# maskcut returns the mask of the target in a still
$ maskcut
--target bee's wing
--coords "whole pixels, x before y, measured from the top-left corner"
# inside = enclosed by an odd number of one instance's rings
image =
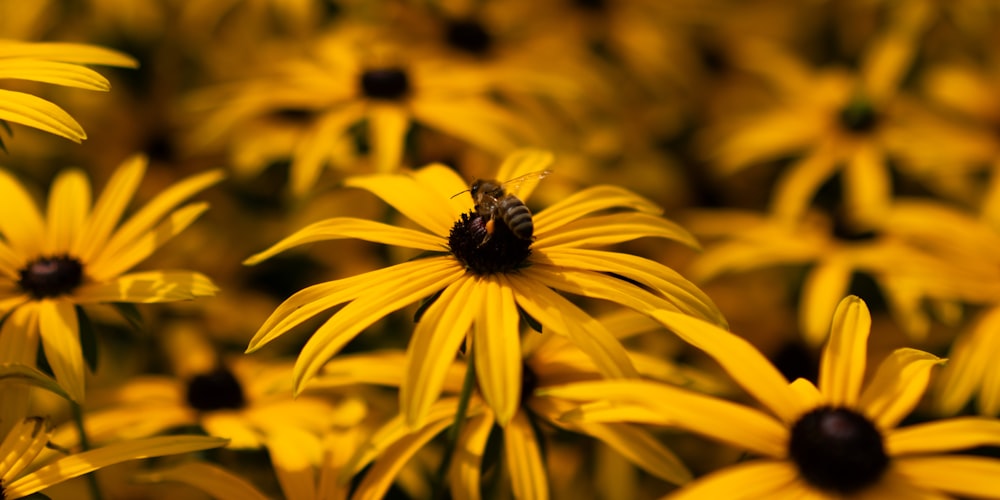
[[[552,170],[542,170],[534,172],[528,173],[508,180],[502,183],[502,185],[506,193],[515,195],[522,199],[527,196],[539,180],[551,174]]]

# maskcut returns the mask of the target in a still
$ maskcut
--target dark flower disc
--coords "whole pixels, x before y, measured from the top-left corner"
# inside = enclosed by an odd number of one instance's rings
[[[410,84],[408,75],[402,68],[384,68],[382,69],[373,69],[365,71],[361,76],[361,87],[364,95],[372,99],[397,100],[406,96],[410,90]]]
[[[856,133],[866,133],[874,130],[878,123],[878,116],[874,108],[867,102],[863,100],[857,100],[852,102],[840,110],[839,115],[840,125],[849,131]]]
[[[492,37],[479,22],[469,19],[465,20],[457,20],[449,22],[447,26],[445,35],[447,43],[452,47],[477,56],[486,54],[489,50],[492,44]]]
[[[449,247],[453,255],[470,271],[479,275],[485,275],[515,271],[525,265],[526,260],[531,254],[531,241],[516,237],[501,219],[494,219],[492,235],[487,229],[487,221],[473,211],[462,215],[452,228],[449,235]]]
[[[66,255],[52,257],[42,257],[31,262],[23,269],[19,271],[20,278],[18,283],[21,288],[36,298],[54,297],[70,293],[83,282],[83,267],[80,261]]]
[[[227,409],[241,409],[245,403],[244,394],[240,383],[231,372],[223,368],[219,368],[213,372],[197,375],[188,382],[187,401],[191,407],[200,411],[207,411]]]
[[[875,484],[888,468],[889,460],[884,447],[882,435],[871,421],[861,414],[847,408],[820,407],[804,415],[792,428],[789,445],[789,455],[796,464],[803,479],[818,489],[845,495],[855,493]]]

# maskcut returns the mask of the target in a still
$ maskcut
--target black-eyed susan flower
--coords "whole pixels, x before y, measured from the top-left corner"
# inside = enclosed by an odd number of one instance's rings
[[[1000,486],[994,479],[1000,471],[1000,461],[991,458],[947,453],[979,446],[996,446],[1000,441],[1000,421],[976,417],[950,419],[897,427],[919,402],[929,382],[932,368],[944,361],[928,353],[908,348],[898,349],[882,362],[868,384],[864,385],[867,345],[871,319],[864,301],[850,295],[841,302],[834,315],[829,341],[823,352],[817,386],[802,378],[790,383],[747,341],[698,319],[666,311],[653,315],[672,330],[713,357],[765,410],[760,410],[666,385],[642,381],[607,381],[570,384],[544,391],[552,396],[585,401],[604,399],[601,403],[586,404],[565,416],[573,422],[630,421],[675,426],[751,452],[756,458],[717,471],[679,490],[672,498],[941,498],[945,495],[997,498],[1000,494]]]
[[[12,79],[34,81],[90,90],[106,91],[110,89],[108,79],[84,65],[100,65],[135,68],[138,63],[132,58],[119,52],[100,47],[82,44],[47,42],[28,42],[0,39],[0,79]],[[63,109],[49,101],[25,92],[0,88],[0,125],[12,122],[35,128],[79,142],[86,138],[86,134],[80,124]]]
[[[542,395],[545,388],[571,382],[602,379],[602,374],[585,354],[562,337],[529,335],[522,346],[523,375],[519,410],[511,421],[502,426],[503,457],[516,498],[549,498],[551,487],[547,471],[554,465],[543,451],[555,445],[551,439],[555,429],[586,437],[610,447],[635,465],[657,478],[675,485],[690,481],[691,474],[676,455],[660,443],[648,432],[630,424],[563,422],[558,418],[574,407],[574,402]],[[381,498],[392,484],[399,470],[430,442],[456,420],[456,413],[461,411],[459,399],[452,396],[462,389],[469,368],[463,360],[449,365],[443,386],[450,395],[432,404],[424,425],[409,429],[404,415],[397,416],[376,431],[350,462],[345,474],[357,475],[370,465],[356,492],[356,498]],[[447,463],[449,488],[455,498],[480,498],[480,488],[486,473],[484,459],[491,433],[498,424],[496,414],[475,394],[455,439],[452,463]],[[399,387],[406,384],[405,353],[384,351],[371,354],[355,354],[339,356],[327,364],[315,381],[319,386],[366,383]],[[681,370],[672,363],[645,359],[640,352],[629,353],[643,375],[679,374]],[[639,317],[617,317],[605,326],[620,326],[622,338],[647,327]]]
[[[225,446],[226,440],[212,437],[178,435],[117,442],[97,449],[60,456],[56,453],[46,449],[51,433],[44,419],[34,417],[21,420],[0,443],[0,498],[13,499],[25,497],[72,478],[121,462],[143,458],[173,455]],[[47,451],[45,458],[39,458],[42,451]]]
[[[268,73],[235,85],[207,91],[192,98],[193,107],[208,110],[207,114],[192,130],[192,148],[204,149],[228,138],[250,133],[245,126],[265,120],[286,120],[288,116],[297,117],[301,129],[290,142],[284,137],[251,136],[254,142],[280,141],[287,147],[286,156],[291,158],[290,175],[292,193],[302,194],[311,188],[327,165],[346,167],[358,174],[358,164],[351,149],[344,151],[343,144],[354,145],[353,128],[363,124],[368,133],[362,134],[370,152],[371,171],[387,172],[400,168],[404,162],[406,136],[415,123],[438,131],[496,155],[508,152],[531,127],[491,99],[489,79],[441,59],[410,57],[388,34],[353,26],[346,26],[332,34],[317,40],[308,55],[268,65]]]
[[[92,204],[90,184],[83,172],[74,169],[63,172],[53,181],[44,217],[26,189],[11,174],[0,172],[0,193],[5,215],[0,221],[0,312],[7,316],[0,330],[1,361],[35,365],[39,339],[54,376],[74,401],[84,400],[84,355],[81,345],[80,306],[99,303],[150,303],[182,300],[215,294],[216,286],[205,276],[194,271],[129,271],[198,218],[209,206],[198,201],[178,207],[188,198],[222,179],[220,171],[209,171],[183,180],[164,190],[142,208],[123,220],[123,216],[145,172],[147,160],[138,156],[127,160],[116,170],[99,198]]]
[[[568,197],[528,218],[533,221],[533,234],[517,237],[501,216],[485,218],[472,209],[472,197],[456,195],[470,188],[453,170],[435,164],[410,174],[389,174],[351,178],[346,184],[371,191],[412,221],[425,228],[426,232],[359,219],[335,218],[315,223],[245,261],[254,264],[297,245],[328,239],[357,238],[427,251],[431,255],[353,277],[313,285],[291,296],[277,308],[250,341],[248,352],[255,351],[304,321],[340,304],[346,304],[316,330],[299,354],[294,373],[296,390],[301,390],[331,357],[365,328],[391,312],[430,296],[433,301],[420,318],[409,345],[406,376],[401,392],[403,412],[411,425],[420,423],[439,392],[448,366],[467,337],[469,348],[478,353],[476,367],[479,385],[501,424],[510,422],[517,410],[521,384],[519,320],[525,315],[549,334],[569,336],[608,377],[634,376],[637,372],[619,342],[598,321],[558,292],[611,301],[640,311],[667,308],[725,323],[707,295],[670,268],[637,256],[592,248],[644,237],[662,237],[696,247],[696,242],[679,226],[658,216],[659,208],[629,191],[611,186],[596,186]],[[552,160],[551,154],[527,149],[508,156],[496,177],[505,181],[544,170]],[[526,182],[516,196],[525,200],[534,186]]]

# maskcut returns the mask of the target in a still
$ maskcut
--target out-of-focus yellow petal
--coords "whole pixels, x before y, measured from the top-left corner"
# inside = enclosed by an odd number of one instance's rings
[[[684,487],[667,497],[671,500],[690,500],[713,499],[750,500],[769,498],[802,498],[795,494],[802,490],[798,477],[798,472],[791,462],[766,460],[754,460],[722,469]]]
[[[821,260],[809,272],[803,285],[802,297],[800,304],[799,320],[802,330],[802,335],[810,346],[820,346],[827,340],[832,319],[836,310],[836,306],[842,299],[848,291],[853,271],[852,263],[842,256],[838,255]]]
[[[660,478],[673,484],[683,484],[692,480],[692,474],[678,457],[663,445],[650,433],[637,427],[625,424],[578,423],[573,425],[581,432],[601,441],[617,451],[637,466]]]
[[[949,452],[985,446],[1000,446],[1000,421],[984,417],[959,417],[923,423],[896,429],[889,433],[885,440],[886,449],[890,456],[921,455],[944,452]]]
[[[510,470],[511,481],[515,498],[543,500],[549,498],[548,483],[546,476],[546,467],[542,457],[540,448],[530,422],[524,412],[518,412],[504,429],[504,446],[506,463]]]
[[[98,46],[77,43],[55,42],[24,42],[12,40],[0,40],[0,57],[7,58],[21,57],[28,58],[44,59],[69,63],[101,65],[123,67],[137,67],[138,63],[135,59],[121,52]]]
[[[7,484],[13,479],[33,461],[48,442],[50,434],[44,419],[36,417],[30,417],[19,421],[13,425],[11,429],[0,444],[0,480],[4,485],[5,491]]]
[[[144,175],[148,161],[144,155],[134,155],[123,162],[112,175],[99,196],[87,221],[85,227],[78,235],[77,240],[73,242],[71,252],[86,262],[91,261],[94,254],[104,246],[120,219]]]
[[[79,334],[79,325],[76,311],[72,301],[46,299],[37,303],[38,317],[42,343],[46,357],[57,380],[75,402],[83,402],[85,397],[84,382],[84,363]]]
[[[405,364],[405,373],[400,386],[400,412],[405,415],[408,425],[414,428],[422,426],[426,415],[432,405],[438,398],[459,348],[466,336],[475,317],[482,321],[483,317],[477,315],[486,300],[484,284],[476,277],[462,277],[459,281],[448,286],[426,311],[416,326],[407,349]]]
[[[47,218],[47,236],[43,251],[50,255],[59,255],[67,253],[82,227],[90,209],[91,198],[90,185],[88,180],[82,171],[73,169],[61,173],[54,182],[48,199]]]
[[[793,224],[802,216],[816,192],[823,183],[833,175],[838,165],[838,158],[835,145],[822,144],[789,167],[776,182],[771,198],[770,211],[778,220]]]
[[[901,348],[893,352],[879,367],[874,377],[863,392],[858,403],[860,409],[881,429],[890,429],[894,427],[913,410],[922,397],[930,380],[931,369],[945,361],[929,353],[909,348]]]
[[[895,470],[913,484],[924,488],[945,492],[962,497],[983,498],[1000,498],[1000,482],[995,479],[1000,476],[1000,460],[983,457],[941,455],[929,457],[899,457],[894,460]]]
[[[297,143],[292,154],[292,163],[289,168],[289,182],[292,193],[298,196],[305,194],[315,184],[321,173],[325,163],[330,157],[332,148],[331,143],[346,137],[347,130],[362,119],[365,107],[360,103],[351,103],[345,106],[324,113]]]
[[[849,220],[859,223],[867,227],[879,224],[889,209],[889,205],[892,198],[892,188],[887,165],[882,151],[873,144],[867,143],[860,145],[844,166],[842,177],[844,185],[844,209]]]
[[[405,136],[410,124],[410,117],[407,110],[397,105],[385,104],[372,104],[369,108],[368,117],[369,137],[372,144],[372,153],[377,172],[392,172],[400,169],[402,163],[405,140]]]
[[[834,314],[829,341],[823,351],[818,382],[818,386],[826,402],[831,405],[853,407],[857,404],[865,371],[867,342],[871,326],[871,318],[867,307],[861,299],[855,296],[848,296],[841,301]]]
[[[80,303],[97,303],[120,302],[145,303],[163,302],[192,299],[196,297],[213,295],[219,290],[209,278],[199,273],[186,271],[147,271],[127,274],[108,281],[83,285],[73,292],[73,301]]]
[[[0,217],[0,232],[12,251],[24,255],[32,255],[38,252],[44,236],[44,226],[43,219],[30,195],[12,175],[0,170],[0,201],[5,213],[19,215],[15,217]]]
[[[316,488],[317,482],[315,470],[321,462],[323,453],[320,440],[316,435],[295,427],[280,426],[271,430],[268,436],[267,447],[272,464],[285,498],[297,500],[318,500]]]
[[[451,486],[450,491],[454,500],[479,500],[481,496],[482,460],[486,448],[487,440],[493,428],[495,421],[491,412],[486,412],[468,420],[462,428],[449,474]]]
[[[482,296],[478,304],[480,308],[473,330],[473,340],[472,345],[475,355],[475,366],[479,388],[488,405],[494,410],[498,424],[505,427],[518,410],[520,403],[522,372],[522,363],[520,353],[520,334],[519,325],[520,317],[515,304],[514,292],[508,284],[497,279],[488,277],[481,280],[475,285],[483,289]]]
[[[145,473],[138,477],[139,481],[160,482],[173,481],[189,485],[209,494],[219,500],[268,500],[267,496],[260,492],[253,484],[223,468],[209,463],[191,462],[168,468]]]
[[[87,137],[81,125],[65,111],[55,104],[30,94],[0,89],[0,120],[21,124],[64,137],[78,143]]]
[[[515,144],[511,137],[511,132],[524,130],[524,123],[506,110],[483,99],[477,98],[468,99],[449,98],[445,99],[419,99],[411,102],[410,107],[415,120],[450,135],[463,139],[488,151],[498,154],[504,154],[514,148]]]

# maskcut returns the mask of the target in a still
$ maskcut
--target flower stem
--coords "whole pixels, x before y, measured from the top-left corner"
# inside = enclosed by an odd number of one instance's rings
[[[79,437],[81,451],[88,451],[91,447],[86,433],[82,408],[78,403],[72,402],[70,405],[72,409],[73,418]],[[92,472],[87,475],[92,500],[102,500],[103,498],[95,473]]]
[[[436,499],[444,498],[448,473],[458,442],[461,427],[465,420],[475,381],[474,351],[470,349],[467,358],[467,368],[460,394],[458,405],[453,423],[448,429],[446,436],[447,442],[444,456],[440,465],[434,493],[432,497]]]

